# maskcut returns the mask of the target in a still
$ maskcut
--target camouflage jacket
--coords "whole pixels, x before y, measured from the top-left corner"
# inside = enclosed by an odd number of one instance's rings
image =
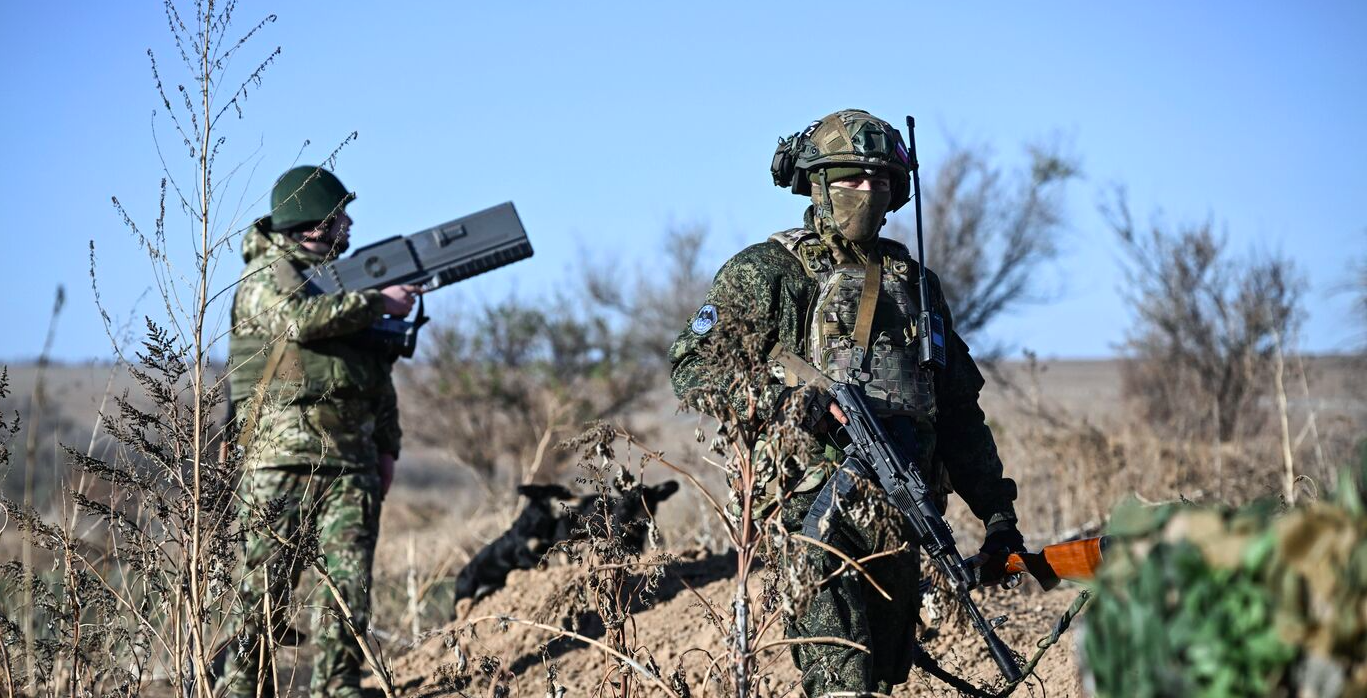
[[[245,453],[249,467],[311,466],[335,470],[368,470],[374,468],[380,453],[399,454],[401,435],[392,376],[392,356],[368,343],[358,334],[383,316],[384,301],[378,290],[314,296],[304,291],[301,271],[326,259],[265,232],[269,223],[263,218],[243,239],[243,256],[246,263],[233,303],[229,377],[237,430],[242,430],[256,418]],[[260,381],[278,342],[284,342],[273,376],[264,385]]]
[[[926,423],[930,433],[917,433],[928,481],[941,492],[956,491],[983,522],[991,528],[1016,521],[1013,504],[1016,494],[1015,482],[1005,477],[992,434],[977,400],[984,381],[963,340],[953,331],[953,322],[936,276],[927,270],[930,299],[944,319],[948,340],[946,368],[934,375],[936,414]],[[727,332],[727,317],[741,308],[763,309],[759,330],[767,334],[767,344],[779,343],[799,355],[808,355],[806,346],[818,283],[805,272],[803,262],[779,242],[771,239],[744,249],[721,267],[704,303],[715,307],[715,327],[703,332]],[[697,350],[704,337],[691,326],[684,329],[671,348],[672,382],[676,395],[683,398],[688,391],[699,388],[718,390],[720,386],[708,386],[709,373],[701,363]],[[772,418],[789,392],[777,381],[765,389],[759,407],[762,418]],[[918,268],[902,244],[879,239],[884,256],[903,262],[914,278]],[[819,456],[808,467],[807,483],[822,478],[831,468]],[[889,427],[914,429],[909,420],[890,420]],[[828,456],[839,451],[827,448]]]

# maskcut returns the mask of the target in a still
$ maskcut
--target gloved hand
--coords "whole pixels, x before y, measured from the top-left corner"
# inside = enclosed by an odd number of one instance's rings
[[[1027,552],[1022,535],[1014,525],[1008,525],[988,533],[978,554],[987,556],[1006,555],[1013,552],[1020,553]]]
[[[1022,535],[1013,523],[996,527],[988,533],[978,554],[974,559],[974,564],[978,567],[981,582],[985,585],[999,584],[1007,588],[1012,588],[1020,583],[1020,574],[1006,574],[1006,564],[1008,556],[1013,553],[1027,553]]]
[[[799,426],[804,430],[815,435],[821,435],[831,431],[837,426],[837,421],[832,412],[834,397],[827,391],[814,388],[808,388],[800,393],[802,403],[800,411],[801,419]]]

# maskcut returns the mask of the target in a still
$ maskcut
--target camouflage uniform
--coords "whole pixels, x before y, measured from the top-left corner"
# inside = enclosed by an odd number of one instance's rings
[[[326,260],[271,231],[269,216],[246,235],[242,247],[246,263],[233,308],[231,384],[238,429],[252,430],[245,449],[246,470],[240,487],[244,519],[258,523],[263,512],[272,531],[292,543],[283,547],[270,532],[259,527],[247,536],[242,594],[245,618],[223,674],[232,695],[255,695],[257,676],[268,676],[259,665],[261,638],[268,601],[278,638],[293,623],[284,615],[301,572],[318,554],[363,629],[368,617],[372,561],[377,538],[382,492],[377,467],[379,454],[399,454],[400,434],[391,370],[392,356],[364,342],[358,333],[382,317],[385,303],[377,291],[312,296],[301,291],[301,270]],[[363,659],[330,591],[323,587],[310,632],[316,643],[311,689],[313,695],[358,695]],[[278,351],[270,380],[260,381]]]
[[[833,232],[816,207],[808,208],[802,228],[783,232],[739,252],[720,269],[696,320],[679,335],[670,352],[674,392],[682,398],[692,389],[725,390],[701,362],[699,347],[727,330],[727,318],[761,312],[758,328],[770,346],[778,344],[809,360],[837,380],[857,380],[895,438],[903,439],[908,452],[912,436],[928,483],[943,497],[956,490],[991,531],[1015,528],[1015,483],[1004,477],[992,435],[977,401],[984,380],[954,328],[936,275],[927,273],[930,302],[946,321],[947,368],[933,373],[918,367],[914,353],[914,321],[919,309],[916,263],[903,245],[879,237],[857,245]],[[832,644],[797,644],[793,653],[809,697],[836,691],[889,691],[892,685],[906,681],[915,649],[914,624],[919,607],[917,550],[911,550],[870,563],[869,572],[894,598],[887,602],[860,576],[842,575],[822,588],[804,613],[789,624],[788,634],[795,637],[836,636],[869,647],[870,653]],[[852,498],[877,512],[866,525],[837,516],[826,540],[855,559],[912,542],[906,520],[890,506],[877,486],[863,481]],[[817,492],[842,456],[829,440],[825,452],[812,454],[800,482],[784,484],[783,523],[791,531],[798,532]],[[882,274],[869,340],[867,372],[850,371],[853,334],[863,273],[877,263]],[[767,387],[759,404],[760,418],[774,418],[791,391],[778,383]],[[816,568],[830,575],[841,563],[839,558],[814,547],[808,549]]]

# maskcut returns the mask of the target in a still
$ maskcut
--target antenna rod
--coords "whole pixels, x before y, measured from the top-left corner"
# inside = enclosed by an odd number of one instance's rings
[[[913,188],[918,256],[918,280],[920,308],[916,323],[919,366],[928,369],[944,369],[947,361],[946,340],[943,318],[931,308],[925,261],[919,174],[919,163],[917,159],[913,117],[909,115],[906,119],[908,130],[910,165]]]
[[[930,312],[928,286],[926,279],[925,257],[922,224],[922,216],[919,175],[919,163],[917,155],[915,135],[914,130],[915,126],[914,117],[907,115],[906,120],[908,130],[909,150],[912,179],[918,258],[919,289],[921,312]]]

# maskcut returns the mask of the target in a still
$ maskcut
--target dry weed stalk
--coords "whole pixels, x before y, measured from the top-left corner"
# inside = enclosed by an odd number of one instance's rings
[[[665,457],[663,453],[644,448],[628,430],[597,425],[570,444],[600,461],[599,471],[615,470],[620,475],[655,464],[675,473],[695,488],[720,522],[736,555],[733,592],[727,606],[721,608],[695,592],[709,624],[723,635],[727,652],[716,657],[696,646],[684,652],[701,651],[710,661],[700,680],[700,696],[712,692],[742,698],[787,694],[794,686],[774,686],[771,663],[761,661],[764,654],[804,643],[833,643],[866,649],[841,638],[764,639],[768,632],[800,611],[824,580],[806,566],[799,552],[806,543],[787,533],[780,520],[782,488],[777,483],[792,481],[800,472],[799,461],[788,454],[809,454],[814,445],[810,437],[795,427],[792,415],[762,415],[764,401],[771,400],[775,381],[768,368],[766,339],[756,330],[757,317],[731,317],[732,331],[700,348],[703,364],[715,372],[722,390],[697,389],[684,397],[686,406],[719,418],[717,435],[708,446],[721,459],[730,487],[730,500],[724,503],[713,496],[694,473]],[[675,694],[692,695],[681,662],[669,679]],[[761,579],[755,579],[762,560],[785,563],[768,565]],[[608,608],[629,608],[631,600],[614,599]],[[624,444],[627,454],[619,462],[614,443]],[[857,571],[865,561],[845,559]],[[649,657],[649,648],[625,647]]]
[[[213,304],[233,287],[211,293],[210,285],[221,256],[241,230],[239,212],[225,212],[219,204],[238,167],[220,180],[214,168],[225,144],[220,119],[242,113],[242,104],[280,52],[277,47],[255,66],[230,94],[221,92],[236,54],[275,17],[267,16],[236,39],[228,38],[237,3],[233,0],[197,0],[185,15],[173,0],[165,0],[164,9],[177,56],[189,77],[187,86],[165,84],[154,53],[147,51],[164,118],[191,165],[179,176],[157,142],[163,165],[159,209],[152,234],[145,234],[116,197],[112,203],[150,262],[153,281],[165,308],[165,324],[147,320],[143,349],[129,369],[143,395],[115,397],[116,415],[101,414],[98,424],[118,446],[106,456],[64,447],[66,459],[82,480],[66,492],[61,523],[51,525],[34,508],[0,498],[9,522],[43,557],[0,565],[0,586],[32,598],[24,612],[37,621],[28,629],[13,621],[11,608],[0,608],[0,660],[10,691],[22,684],[29,695],[137,694],[155,679],[166,678],[187,698],[212,698],[211,659],[225,640],[226,625],[238,612],[232,574],[244,530],[269,519],[254,511],[240,519],[234,514],[240,463],[215,453],[219,429],[211,416],[225,400],[223,379],[212,376],[210,348],[225,335],[209,327]],[[192,229],[193,264],[180,269],[168,239],[167,196]],[[343,613],[386,689],[384,666],[357,629],[363,627],[343,605]],[[12,647],[30,647],[23,677],[17,676]],[[18,427],[17,420],[8,430],[1,455],[8,462],[8,439]],[[342,603],[333,581],[324,573],[322,581]],[[97,530],[104,531],[104,546],[90,539]],[[92,285],[96,281],[91,241]]]
[[[709,335],[699,348],[700,363],[713,375],[708,384],[726,386],[723,390],[696,389],[682,397],[684,406],[718,419],[717,436],[708,444],[711,451],[722,458],[730,487],[730,500],[724,508],[711,499],[736,555],[735,589],[726,624],[728,693],[738,698],[759,698],[769,686],[768,677],[759,672],[759,650],[775,647],[758,642],[763,633],[780,620],[785,609],[791,611],[801,604],[793,599],[792,574],[798,570],[771,564],[759,598],[749,580],[761,558],[798,560],[801,556],[788,554],[793,542],[779,521],[780,505],[764,508],[766,493],[771,499],[781,491],[777,484],[793,479],[797,463],[789,454],[810,452],[811,440],[794,427],[791,421],[762,419],[776,379],[769,372],[767,337],[758,328],[759,317],[742,313],[731,319],[728,332]],[[655,461],[670,467],[664,458],[657,455]],[[712,616],[726,618],[727,614],[713,610]],[[705,438],[700,428],[697,435],[700,442]],[[720,656],[713,663],[724,663]]]
[[[23,507],[30,510],[34,505],[34,467],[38,457],[37,453],[39,434],[38,426],[45,417],[47,398],[45,387],[45,380],[58,319],[65,302],[65,292],[63,287],[58,285],[43,348],[38,359],[37,373],[28,411],[32,424],[27,432],[25,443],[25,457],[23,487]],[[37,686],[31,680],[36,675],[33,636],[35,629],[33,609],[34,603],[31,586],[26,585],[24,589],[24,600],[22,608],[27,610],[24,616],[25,639],[24,652],[27,674],[30,678],[28,690],[36,692]],[[33,569],[32,547],[26,543],[22,545],[21,564],[24,569]]]
[[[679,695],[680,671],[665,678],[651,649],[640,644],[635,614],[652,605],[671,557],[666,554],[644,555],[646,541],[659,543],[642,479],[617,461],[613,445],[618,433],[602,423],[595,423],[584,434],[561,444],[561,448],[583,452],[578,466],[586,472],[577,481],[591,485],[594,492],[565,513],[573,517],[570,538],[555,545],[546,555],[563,554],[579,572],[561,588],[529,619],[492,614],[467,620],[448,636],[448,643],[464,657],[463,640],[477,640],[477,625],[492,624],[504,632],[514,625],[550,633],[553,637],[542,645],[548,696],[558,696],[566,690],[557,682],[558,668],[547,655],[552,641],[581,641],[615,660],[590,688],[593,696],[625,698],[638,694],[643,683],[663,690],[673,698],[688,698],[686,690]],[[502,666],[502,660],[490,655],[478,657],[479,672],[489,680],[489,692],[500,695],[516,687],[517,677],[501,670],[486,670],[491,666]],[[456,667],[444,670],[443,682],[463,690],[473,680],[463,659]],[[594,615],[601,624],[601,640],[597,628],[581,629],[580,622]],[[645,522],[636,517],[636,512],[646,512]]]

